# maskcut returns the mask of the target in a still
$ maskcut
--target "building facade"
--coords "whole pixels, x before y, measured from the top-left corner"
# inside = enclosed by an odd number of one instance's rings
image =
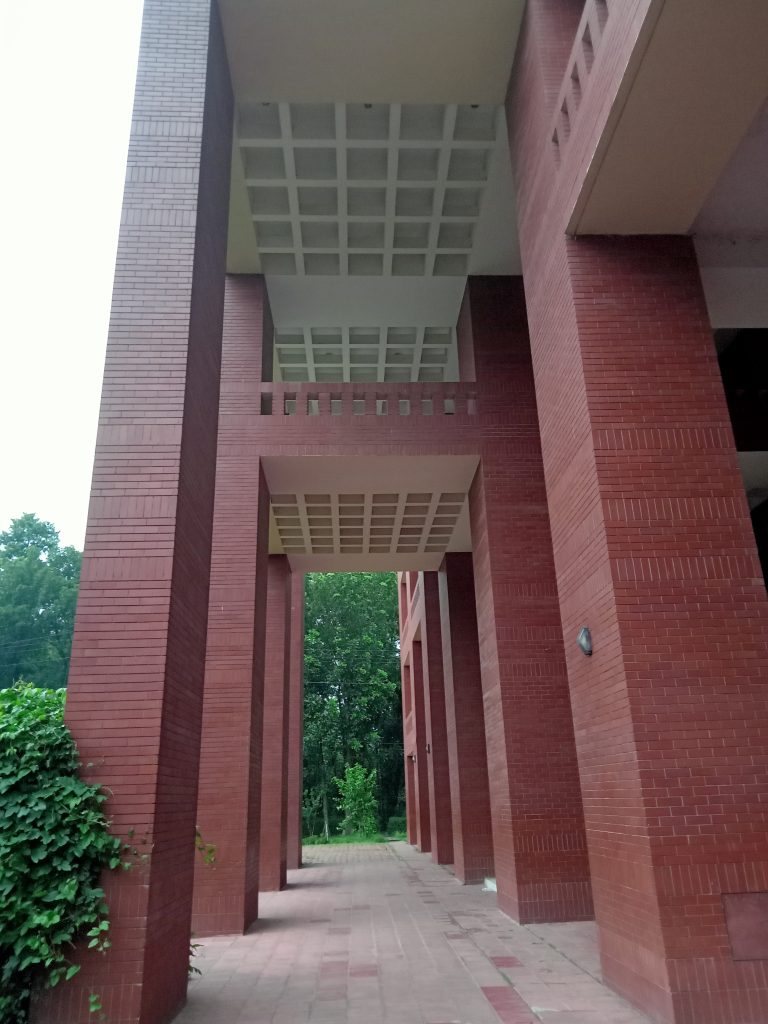
[[[280,888],[300,860],[302,577],[306,571],[399,571],[408,838],[467,884],[495,875],[500,908],[520,922],[596,919],[605,981],[656,1021],[672,1024],[763,1024],[768,1018],[768,613],[764,569],[768,539],[768,69],[768,9],[762,0],[395,0],[385,5],[368,0],[146,0],[87,536],[66,713],[92,777],[109,787],[112,824],[140,849],[134,869],[106,879],[114,946],[107,957],[82,952],[80,975],[37,1001],[37,1021],[89,1021],[88,993],[98,991],[110,1024],[164,1024],[184,1005],[190,936],[245,931],[258,917],[258,890]],[[194,829],[218,848],[215,872],[194,858]],[[581,629],[591,633],[591,655],[576,643]]]

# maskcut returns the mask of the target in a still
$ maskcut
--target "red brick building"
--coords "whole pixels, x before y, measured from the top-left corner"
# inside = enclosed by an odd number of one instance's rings
[[[98,990],[110,1024],[162,1024],[185,1000],[189,936],[244,931],[258,916],[258,889],[280,887],[300,858],[302,573],[317,570],[399,570],[409,838],[468,883],[495,875],[500,908],[520,922],[597,919],[604,979],[656,1021],[678,1024],[764,1024],[768,1019],[768,604],[760,556],[768,547],[768,185],[768,8],[763,0],[392,0],[146,0],[103,395],[69,689],[67,717],[93,776],[110,788],[114,828],[134,835],[145,854],[133,870],[106,879],[114,941],[109,957],[83,955],[83,972],[37,1006],[37,1021],[88,1021],[88,993]],[[215,873],[194,862],[194,826],[218,849]],[[591,633],[591,656],[576,643],[582,628]]]

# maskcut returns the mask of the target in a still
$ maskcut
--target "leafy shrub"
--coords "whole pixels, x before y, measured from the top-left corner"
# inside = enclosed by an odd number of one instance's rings
[[[28,683],[21,683],[0,692],[0,1023],[15,1024],[26,1020],[32,983],[39,980],[52,987],[80,970],[66,958],[74,940],[84,934],[90,937],[90,947],[102,950],[109,946],[107,911],[98,881],[102,868],[120,866],[123,848],[119,839],[110,835],[102,807],[106,797],[99,787],[80,780],[77,748],[63,720],[65,691],[39,689]]]
[[[334,779],[341,796],[337,802],[343,817],[340,828],[345,835],[357,833],[365,836],[378,832],[377,819],[377,805],[375,796],[376,778],[375,768],[367,771],[362,765],[346,766],[344,779]]]
[[[386,832],[389,834],[398,834],[405,833],[407,830],[406,816],[392,816],[388,819]]]

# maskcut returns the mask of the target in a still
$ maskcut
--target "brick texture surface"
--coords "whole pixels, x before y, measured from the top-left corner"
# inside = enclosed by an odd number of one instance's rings
[[[412,693],[413,725],[405,741],[406,747],[406,756],[412,754],[414,777],[416,845],[423,852],[431,852],[432,835],[431,830],[429,773],[429,764],[427,750],[427,733],[422,642],[413,640],[411,647],[410,677]]]
[[[545,489],[522,284],[521,279],[471,278],[464,301],[469,303],[477,379],[485,394],[504,393],[509,413],[500,440],[486,446],[469,496],[479,641],[494,844],[494,858],[500,906],[518,921],[576,920],[591,917],[592,909],[582,808]]]
[[[271,347],[258,345],[272,332],[261,280],[224,281],[232,101],[220,26],[208,0],[147,0],[91,499],[66,716],[93,776],[110,788],[109,812],[119,833],[133,831],[149,857],[130,872],[106,879],[114,947],[107,958],[81,954],[82,973],[32,1008],[36,1024],[86,1022],[89,992],[99,992],[110,1024],[161,1024],[185,1001],[196,822],[220,852],[216,876],[198,870],[194,917],[201,931],[244,930],[257,913],[257,889],[279,889],[285,882],[289,829],[296,827],[299,734],[296,723],[296,606],[286,558],[266,555],[267,490],[261,460],[272,456],[475,455],[480,465],[470,495],[477,649],[462,634],[469,603],[452,595],[448,559],[441,607],[436,596],[444,581],[410,572],[400,578],[403,698],[409,839],[442,860],[450,788],[453,856],[470,873],[468,831],[474,829],[474,871],[488,854],[484,796],[467,800],[482,789],[479,682],[499,904],[521,922],[573,919],[590,915],[589,850],[604,977],[657,1020],[678,1024],[760,1024],[768,1019],[768,961],[733,959],[723,897],[768,893],[766,597],[691,242],[672,238],[570,239],[564,233],[652,1],[528,0],[508,102],[530,340],[520,280],[471,279],[458,324],[462,385],[274,385],[263,382]],[[568,137],[552,145],[554,109],[582,13],[592,17],[591,56]],[[596,653],[586,659],[574,643],[581,625],[592,628]],[[219,411],[220,340],[226,306],[224,385]],[[504,1014],[528,1012],[504,999]],[[197,786],[201,727],[203,779]],[[455,414],[440,406],[455,396]]]
[[[768,966],[765,960],[733,961],[722,895],[768,891],[768,823],[764,801],[768,747],[766,623],[768,608],[692,244],[685,238],[565,239],[564,226],[647,5],[613,3],[570,142],[559,166],[552,152],[542,114],[548,83],[526,79],[526,70],[557,45],[545,0],[530,0],[509,100],[513,160],[519,189],[520,226],[543,454],[604,974],[607,981],[655,1018],[677,1024],[753,1024],[768,1019]],[[587,660],[574,645],[576,631],[586,623],[593,631],[595,655]],[[563,58],[550,77],[567,71]]]
[[[413,698],[410,663],[405,646],[406,631],[409,614],[409,598],[407,582],[407,574],[401,572],[398,576],[398,609],[400,629],[401,683],[404,765],[404,785],[406,805],[406,822],[408,842],[415,846],[417,840],[415,776],[415,768],[411,755],[415,744],[413,710]]]
[[[304,654],[304,573],[293,572],[291,582],[290,666],[288,773],[287,848],[287,866],[289,870],[301,867],[302,847],[303,756],[303,699],[304,695],[303,680]]]
[[[110,1024],[169,1021],[185,1000],[193,872],[193,853],[213,505],[232,109],[232,97],[218,17],[209,0],[146,0],[89,515],[68,693],[67,717],[90,776],[110,789],[107,811],[119,835],[132,831],[149,861],[104,880],[112,918],[112,949],[107,957],[83,953],[81,974],[42,998],[33,1008],[33,1020],[42,1024],[89,1022],[88,993],[98,992]]]
[[[420,573],[423,612],[422,627],[422,649],[429,793],[431,848],[432,859],[439,864],[453,864],[453,837],[451,803],[451,791],[447,745],[445,700],[443,674],[443,654],[437,572]]]
[[[226,279],[217,467],[197,825],[203,840],[216,847],[215,868],[196,858],[192,929],[197,936],[245,931],[258,915],[260,796],[269,497],[258,451],[251,445],[244,417],[258,412],[258,386],[261,381],[263,338],[269,336],[270,319],[263,278],[230,276]]]
[[[261,891],[276,891],[285,887],[287,866],[288,763],[290,690],[291,573],[286,555],[270,555],[268,561],[267,600],[267,619],[265,649],[263,739],[261,779],[261,811],[259,887]]]
[[[482,687],[480,669],[472,553],[451,553],[445,557],[438,576],[446,713],[447,747],[451,790],[454,866],[455,876],[464,883],[477,882],[494,875],[493,851]]]

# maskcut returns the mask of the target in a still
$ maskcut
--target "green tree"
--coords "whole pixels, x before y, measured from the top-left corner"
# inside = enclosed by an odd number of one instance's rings
[[[367,771],[361,764],[351,766],[347,766],[343,778],[334,780],[340,794],[337,805],[343,816],[340,826],[342,832],[346,835],[371,835],[377,831],[377,807],[375,794],[376,782],[376,769]]]
[[[305,727],[304,757],[305,825],[311,833],[318,825],[327,834],[338,825],[337,791],[334,779],[342,776],[346,766],[358,764],[375,772],[375,797],[381,828],[402,804],[403,765],[398,623],[396,575],[379,573],[320,573],[307,575],[305,595]]]
[[[0,690],[22,678],[31,679],[41,686],[57,688],[66,685],[81,563],[81,554],[73,547],[60,545],[58,532],[52,524],[42,521],[32,514],[26,514],[12,521],[9,530],[0,533]]]

